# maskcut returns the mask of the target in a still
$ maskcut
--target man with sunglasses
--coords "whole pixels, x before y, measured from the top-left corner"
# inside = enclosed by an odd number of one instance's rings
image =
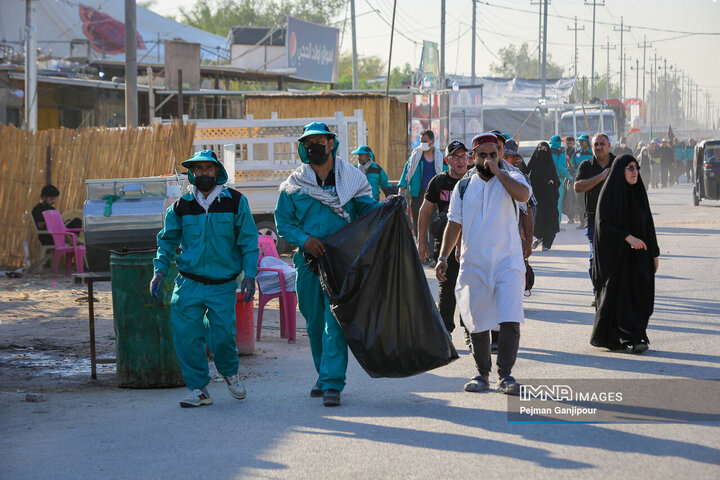
[[[418,233],[417,245],[419,256],[424,261],[429,261],[430,255],[426,239],[428,228],[435,239],[432,253],[433,259],[437,259],[444,229],[447,222],[447,214],[453,189],[467,171],[468,152],[464,144],[458,141],[451,141],[445,149],[445,158],[450,169],[434,176],[428,185],[418,217]],[[439,296],[438,309],[448,332],[452,333],[454,329],[454,316],[456,304],[454,289],[459,269],[459,264],[454,249],[448,257],[448,268],[445,281],[441,281],[439,285]],[[437,206],[438,214],[432,221],[430,219],[435,206]]]
[[[490,330],[499,326],[497,366],[499,375],[498,390],[509,395],[519,395],[520,386],[510,374],[516,359],[519,346],[520,324],[524,322],[523,297],[525,282],[525,267],[518,227],[517,203],[529,201],[532,190],[523,174],[499,157],[498,137],[490,132],[473,137],[472,148],[477,173],[460,181],[453,191],[449,208],[448,219],[436,268],[436,276],[441,281],[447,281],[448,257],[462,235],[460,267],[455,291],[457,303],[464,323],[471,332],[471,348],[479,375],[472,378],[464,387],[465,391],[477,392],[489,389],[489,374],[492,368],[490,344]]]
[[[595,215],[599,195],[605,180],[609,174],[610,168],[615,157],[610,151],[610,142],[608,136],[603,133],[597,133],[593,138],[592,147],[593,157],[585,160],[579,165],[574,187],[575,192],[585,194],[585,234],[588,239],[590,248],[589,261],[589,274],[592,279],[593,261],[593,240],[595,229]],[[595,306],[595,300],[591,303]]]

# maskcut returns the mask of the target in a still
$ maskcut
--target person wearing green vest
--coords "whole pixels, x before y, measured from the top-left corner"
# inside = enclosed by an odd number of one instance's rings
[[[560,183],[558,187],[559,192],[558,203],[558,207],[559,225],[562,221],[562,207],[565,190],[565,181],[572,183],[574,180],[568,171],[566,164],[566,159],[564,151],[562,149],[562,140],[560,136],[556,135],[551,137],[549,144],[550,146],[550,151],[556,168]]]
[[[258,233],[246,197],[237,191],[226,187],[228,175],[212,150],[202,150],[181,164],[189,169],[188,176],[191,188],[166,210],[164,227],[157,235],[157,254],[154,260],[154,276],[150,285],[151,295],[156,299],[179,247],[182,251],[177,257],[178,273],[171,301],[171,318],[175,348],[185,383],[191,394],[180,402],[181,407],[196,407],[212,404],[213,399],[206,388],[210,381],[206,345],[214,355],[215,366],[224,379],[231,395],[237,399],[245,399],[247,392],[238,374],[239,362],[235,336],[236,277],[244,273],[240,291],[248,302],[254,294],[258,259]]]
[[[358,156],[358,163],[356,166],[365,174],[372,191],[372,195],[375,200],[379,202],[381,189],[387,197],[392,186],[384,169],[375,162],[375,156],[369,146],[362,145],[350,153]]]
[[[337,155],[339,141],[324,123],[314,122],[305,126],[298,140],[298,153],[302,163],[280,186],[280,193],[274,214],[279,236],[298,248],[294,256],[294,264],[296,268],[296,286],[299,310],[305,319],[312,356],[318,377],[310,392],[310,397],[322,397],[324,406],[330,407],[340,405],[340,392],[345,388],[348,359],[348,349],[344,332],[331,310],[329,302],[322,289],[319,276],[308,263],[325,253],[325,247],[320,239],[335,232],[379,205],[372,195],[372,190],[364,174]]]

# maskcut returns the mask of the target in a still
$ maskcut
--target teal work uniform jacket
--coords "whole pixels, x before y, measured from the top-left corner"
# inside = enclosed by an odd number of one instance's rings
[[[380,198],[380,191],[392,186],[389,181],[389,179],[384,169],[371,160],[369,159],[370,165],[365,173],[367,179],[372,189],[372,197],[378,202]],[[360,168],[359,162],[357,167]]]
[[[258,258],[258,233],[246,197],[234,189],[223,189],[207,212],[195,200],[192,192],[187,192],[166,210],[165,225],[157,237],[158,249],[154,264],[155,273],[161,271],[166,275],[179,245],[183,250],[177,258],[177,266],[179,271],[215,280],[230,278],[244,272],[245,276],[256,277]]]
[[[579,150],[575,155],[572,160],[573,165],[576,173],[577,172],[580,164],[585,160],[592,159],[593,155],[591,150]]]
[[[330,207],[311,197],[302,191],[291,193],[280,192],[275,212],[275,218],[278,235],[304,252],[303,246],[310,237],[322,238],[333,233],[349,223],[334,212]],[[366,195],[354,198],[344,205],[345,210],[353,221],[379,204],[370,196]],[[328,189],[333,187],[323,187]]]

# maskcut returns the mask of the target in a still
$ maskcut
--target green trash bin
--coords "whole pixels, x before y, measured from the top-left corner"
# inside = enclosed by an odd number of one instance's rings
[[[153,260],[156,250],[111,251],[110,262],[114,324],[117,346],[117,374],[119,386],[133,388],[175,387],[184,385],[173,341],[170,303],[177,271],[174,263],[169,271],[158,299],[151,298],[149,287],[153,274]]]

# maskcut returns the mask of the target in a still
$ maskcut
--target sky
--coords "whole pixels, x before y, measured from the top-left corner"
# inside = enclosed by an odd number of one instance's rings
[[[649,90],[649,70],[654,66],[651,60],[657,54],[659,67],[667,60],[668,73],[676,70],[700,86],[700,96],[704,103],[704,92],[709,92],[712,104],[720,104],[720,63],[716,59],[720,51],[720,2],[716,0],[607,0],[596,8],[595,72],[604,75],[606,71],[608,50],[610,54],[610,73],[616,83],[620,76],[620,22],[631,28],[623,34],[623,48],[626,59],[625,97],[634,97],[636,86],[636,58],[641,70],[643,66],[642,42],[646,39],[648,44],[646,62],[648,73],[645,89]],[[482,76],[490,75],[490,64],[499,62],[498,51],[506,46],[527,41],[537,56],[539,10],[535,0],[490,0],[477,2],[476,75]],[[578,17],[578,43],[578,76],[591,76],[593,5],[585,5],[585,0],[551,0],[548,9],[548,52],[554,62],[566,67],[567,76],[572,76],[574,43],[573,18]],[[441,33],[441,0],[397,0],[396,25],[392,57],[393,67],[409,63],[417,68],[423,40],[439,42]],[[393,0],[356,0],[357,50],[360,55],[374,55],[388,60]],[[472,0],[446,0],[446,73],[470,75],[471,71],[471,44]],[[194,0],[157,0],[152,10],[165,15],[177,15],[179,7],[191,7]],[[342,30],[341,52],[351,52],[349,6],[334,22]],[[640,69],[639,92],[642,97],[642,73]],[[609,37],[610,50],[600,47],[607,45]],[[712,33],[716,35],[700,35],[696,33]]]

